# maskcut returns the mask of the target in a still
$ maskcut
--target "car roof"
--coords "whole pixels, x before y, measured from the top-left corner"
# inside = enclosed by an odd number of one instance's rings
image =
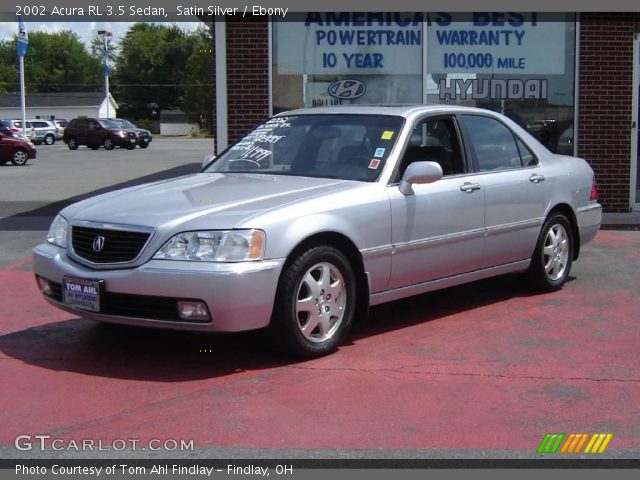
[[[280,113],[279,116],[294,115],[325,114],[357,114],[386,115],[406,117],[410,117],[424,113],[438,113],[487,112],[487,110],[477,108],[452,105],[433,104],[429,105],[356,105],[343,105],[316,107],[298,109]]]

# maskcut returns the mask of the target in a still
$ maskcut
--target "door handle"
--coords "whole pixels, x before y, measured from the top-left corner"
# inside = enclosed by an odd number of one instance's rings
[[[540,174],[533,174],[529,177],[529,181],[530,181],[533,183],[539,183],[545,180],[546,178],[544,175]]]
[[[480,189],[481,187],[479,183],[475,183],[465,182],[460,187],[461,191],[469,193]]]

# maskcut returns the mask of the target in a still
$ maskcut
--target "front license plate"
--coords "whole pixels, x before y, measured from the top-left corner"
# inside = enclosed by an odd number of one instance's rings
[[[134,139],[130,139],[129,142],[131,143],[135,143],[136,140]]]
[[[63,303],[72,307],[90,311],[100,312],[100,293],[102,281],[81,279],[73,277],[64,277],[63,282]]]

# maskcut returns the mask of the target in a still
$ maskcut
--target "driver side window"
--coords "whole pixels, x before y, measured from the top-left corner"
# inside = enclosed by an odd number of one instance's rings
[[[457,132],[453,118],[445,117],[426,119],[418,123],[414,128],[400,165],[399,176],[401,178],[408,165],[416,161],[432,161],[438,163],[442,168],[444,176],[460,174],[465,172],[463,157]]]

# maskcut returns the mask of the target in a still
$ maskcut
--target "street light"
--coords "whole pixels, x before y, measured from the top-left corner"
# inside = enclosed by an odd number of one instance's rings
[[[108,55],[108,43],[109,39],[112,35],[110,31],[103,30],[98,31],[98,36],[102,38],[103,43],[103,47],[102,51],[103,55],[103,72],[105,79],[105,93],[107,113],[106,117],[110,119],[110,113],[109,108],[110,104],[109,83],[109,71],[110,71]]]

